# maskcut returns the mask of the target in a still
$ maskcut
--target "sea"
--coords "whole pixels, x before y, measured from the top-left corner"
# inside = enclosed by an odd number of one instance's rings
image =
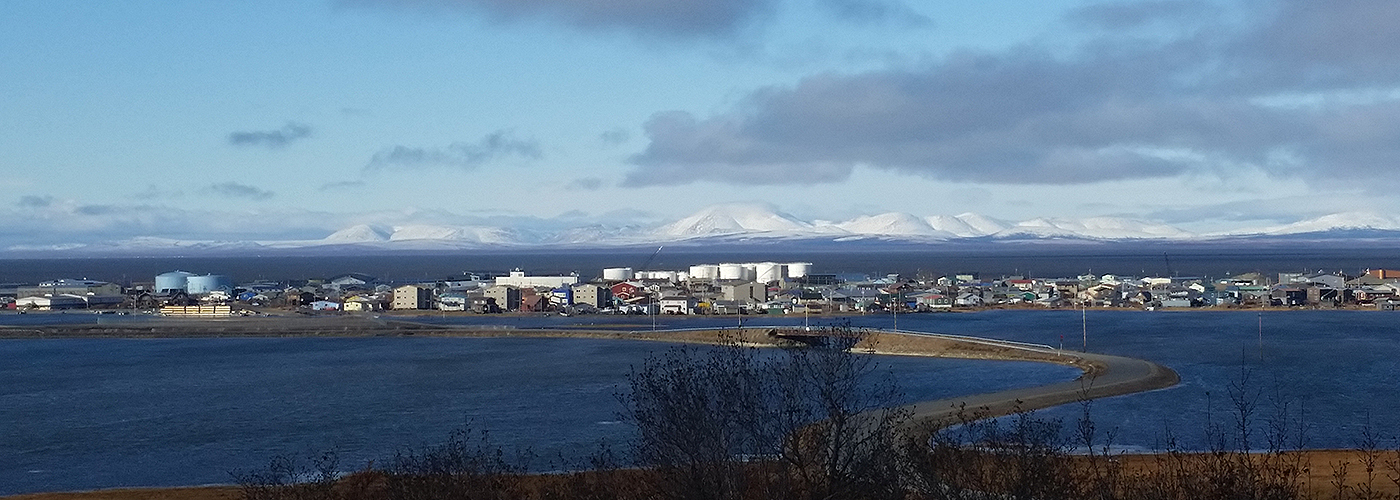
[[[577,273],[584,281],[599,276],[605,267],[631,267],[637,270],[687,270],[690,265],[729,262],[809,262],[813,273],[826,274],[884,276],[897,273],[908,277],[972,273],[987,278],[1011,275],[1051,278],[1093,275],[1222,277],[1249,272],[1332,272],[1359,273],[1367,269],[1400,268],[1400,253],[1393,246],[1357,242],[1285,246],[1164,243],[1143,242],[1095,243],[1051,242],[929,246],[913,248],[879,246],[861,249],[787,249],[780,246],[747,249],[676,247],[551,251],[536,249],[475,251],[462,253],[327,256],[285,255],[117,257],[0,259],[0,283],[32,283],[60,278],[83,278],[125,284],[153,281],[157,274],[178,270],[201,274],[225,274],[236,281],[325,279],[346,273],[364,273],[392,283],[457,278],[467,273],[501,273],[517,268],[536,275]]]
[[[578,464],[605,442],[624,449],[632,435],[617,398],[633,368],[668,348],[668,344],[590,339],[312,338],[196,338],[188,339],[0,339],[0,494],[122,487],[232,483],[237,473],[257,470],[279,456],[306,457],[334,450],[346,471],[387,460],[396,452],[441,442],[457,429],[483,431],[512,454],[532,455],[531,468],[550,471]],[[1400,446],[1400,313],[1375,311],[1141,311],[1093,310],[1010,310],[817,318],[749,315],[744,326],[848,323],[857,327],[982,336],[1148,359],[1176,369],[1183,383],[1167,389],[1042,410],[1035,417],[1062,421],[1067,430],[1088,412],[1101,442],[1116,450],[1209,449],[1224,435],[1230,445],[1262,450],[1271,429],[1283,429],[1288,445],[1309,448],[1353,447],[1371,435],[1383,446]],[[881,356],[875,361],[898,383],[907,402],[1073,380],[1077,370],[1045,364]],[[639,330],[739,325],[736,318],[573,316],[412,317],[416,321],[481,324],[504,329],[608,327]],[[150,321],[150,317],[70,314],[0,314],[0,325]],[[158,261],[124,269],[131,274],[178,270],[237,273],[214,267],[257,259]],[[502,263],[459,258],[403,271],[442,274],[452,269],[492,269]],[[371,271],[357,266],[375,260],[306,264],[305,275]],[[44,261],[43,279],[75,275],[93,262]],[[865,273],[918,264],[915,257],[889,256]],[[795,256],[819,269],[843,272],[840,261]],[[267,275],[271,280],[301,268],[283,261]],[[1173,265],[1194,274],[1190,257],[1168,255]],[[1023,261],[990,261],[982,269],[1018,268]],[[2,267],[4,280],[27,281],[22,271]],[[1290,256],[1273,265],[1298,267],[1310,257]],[[1383,255],[1359,256],[1353,265],[1375,261],[1388,268]],[[1251,430],[1249,442],[1238,443],[1239,421]],[[1161,255],[1123,260],[1144,266]],[[110,268],[143,259],[103,260]],[[771,259],[715,258],[696,261]]]

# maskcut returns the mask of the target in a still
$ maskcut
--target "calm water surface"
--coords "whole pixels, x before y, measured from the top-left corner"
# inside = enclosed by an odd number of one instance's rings
[[[470,422],[473,428],[487,430],[508,449],[531,448],[543,469],[559,457],[578,460],[594,450],[599,441],[624,442],[631,429],[618,422],[617,395],[631,366],[668,347],[660,343],[573,339],[294,338],[290,339],[93,339],[0,341],[0,463],[0,494],[147,485],[181,485],[231,482],[230,471],[254,469],[276,454],[304,455],[334,448],[349,468],[389,456],[398,449],[441,441],[450,431]],[[1030,385],[1073,378],[1078,373],[1070,368],[1031,363],[981,362],[919,358],[879,358],[882,366],[895,374],[909,401]]]
[[[142,485],[167,485],[229,482],[229,470],[255,468],[273,455],[338,449],[348,467],[390,455],[395,449],[438,441],[468,420],[509,448],[529,446],[546,462],[555,457],[581,458],[601,440],[624,441],[630,429],[618,422],[616,396],[630,367],[667,346],[654,343],[579,339],[475,339],[351,338],[319,339],[0,340],[0,493]],[[1151,312],[1091,310],[1081,311],[995,311],[983,313],[900,315],[900,329],[978,335],[1080,349],[1086,329],[1090,351],[1151,359],[1179,371],[1183,384],[1170,389],[1095,401],[1090,409],[1099,429],[1116,429],[1116,443],[1126,449],[1156,449],[1170,431],[1188,448],[1206,448],[1203,428],[1231,423],[1229,387],[1240,386],[1254,405],[1254,425],[1261,434],[1268,418],[1282,407],[1290,419],[1307,423],[1305,445],[1317,448],[1352,446],[1366,424],[1393,447],[1400,424],[1400,313],[1348,311],[1235,311]],[[1036,364],[889,357],[879,359],[896,376],[910,401],[1042,384],[1075,377],[1069,368]],[[491,324],[506,328],[615,326],[626,329],[651,329],[650,317],[518,317],[418,318],[430,322]],[[688,320],[660,317],[658,328],[737,325],[733,318]],[[854,327],[891,328],[893,316],[850,317]],[[1076,419],[1081,410],[1073,405],[1040,412],[1047,418]],[[803,318],[750,317],[745,324],[803,324]],[[37,316],[0,315],[0,324],[35,322]],[[49,320],[71,322],[97,321],[86,315],[56,315]],[[128,317],[102,321],[139,321]]]

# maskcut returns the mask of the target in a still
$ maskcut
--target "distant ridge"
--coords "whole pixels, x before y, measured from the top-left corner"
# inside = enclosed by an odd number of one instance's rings
[[[765,203],[730,203],[707,207],[673,222],[649,226],[611,226],[594,223],[551,229],[473,225],[410,224],[402,225],[357,224],[337,230],[321,239],[243,241],[185,240],[145,236],[105,242],[12,246],[3,250],[9,254],[42,255],[171,255],[175,254],[328,253],[345,254],[393,251],[454,251],[480,249],[612,248],[661,244],[696,245],[800,245],[806,248],[872,248],[880,246],[1055,243],[1142,242],[1184,242],[1203,244],[1238,242],[1266,243],[1400,240],[1400,218],[1365,212],[1340,213],[1261,228],[1197,234],[1160,222],[1114,217],[1093,217],[1078,219],[1042,217],[1017,222],[1005,221],[973,213],[921,216],[899,212],[862,215],[840,222],[803,220]]]

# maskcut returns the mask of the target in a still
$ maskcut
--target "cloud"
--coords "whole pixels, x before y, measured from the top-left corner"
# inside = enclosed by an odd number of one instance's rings
[[[164,198],[169,199],[179,198],[183,196],[183,192],[178,190],[172,190],[160,187],[154,184],[149,184],[146,188],[132,195],[133,198],[143,200],[160,199]]]
[[[363,181],[339,181],[323,184],[319,189],[322,191],[332,191],[353,189],[362,187],[367,184]]]
[[[924,27],[931,26],[933,22],[930,18],[914,10],[905,4],[894,0],[820,0],[819,5],[838,17],[844,20],[858,23],[875,24],[887,23],[909,27]]]
[[[543,156],[539,146],[535,141],[512,138],[509,132],[502,130],[491,133],[474,143],[454,143],[444,148],[431,148],[396,146],[375,153],[365,168],[368,171],[395,169],[420,169],[434,167],[448,167],[470,170],[492,161],[508,157],[535,160]]]
[[[626,142],[631,139],[631,134],[627,129],[621,128],[605,131],[599,135],[599,139],[603,142],[609,145],[618,145]]]
[[[271,149],[279,149],[299,140],[310,137],[312,129],[307,125],[288,121],[281,129],[266,131],[241,131],[233,132],[228,135],[229,144],[241,147],[263,147]]]
[[[586,177],[575,179],[567,184],[565,188],[572,190],[595,191],[601,188],[603,184],[602,179],[594,177]]]
[[[40,208],[47,207],[53,204],[54,200],[53,196],[43,196],[25,195],[27,196],[22,196],[18,202],[18,206],[30,208]]]
[[[1338,183],[1391,176],[1400,153],[1400,92],[1358,92],[1370,89],[1400,89],[1400,31],[1384,27],[1400,24],[1400,4],[1367,0],[1345,0],[1336,5],[1287,1],[1255,14],[1256,24],[1195,30],[1167,40],[1126,40],[1114,34],[1092,40],[1068,55],[1025,45],[997,53],[960,52],[923,67],[809,76],[794,85],[754,90],[731,110],[702,118],[679,110],[655,113],[644,126],[649,145],[629,160],[635,165],[624,186],[670,185],[706,181],[735,184],[810,184],[843,182],[857,165],[945,180],[1002,184],[1084,184],[1108,180],[1164,178],[1192,173],[1223,175],[1245,170]],[[1369,95],[1368,99],[1313,99],[1324,106],[1286,106],[1296,96],[1334,95]],[[1165,12],[1101,15],[1107,24],[1132,25]],[[1189,7],[1166,2],[1138,7],[1168,11]]]
[[[231,198],[239,198],[255,200],[264,200],[272,198],[275,194],[273,192],[265,190],[252,186],[230,181],[211,185],[203,189],[204,192]]]
[[[459,9],[483,15],[491,21],[506,23],[527,20],[544,20],[571,26],[582,31],[603,32],[621,31],[651,37],[690,39],[727,37],[733,35],[770,14],[776,0],[611,0],[591,1],[569,0],[342,0],[342,4],[373,7],[441,10],[446,9]]]
[[[1146,1],[1096,3],[1074,9],[1066,16],[1071,23],[1081,26],[1110,30],[1130,29],[1151,24],[1158,21],[1181,21],[1201,18],[1202,14],[1215,11],[1211,6],[1203,2],[1191,0],[1150,0]]]

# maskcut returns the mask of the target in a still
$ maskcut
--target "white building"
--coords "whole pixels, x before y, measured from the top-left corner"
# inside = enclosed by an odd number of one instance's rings
[[[544,287],[552,289],[574,285],[578,283],[579,279],[577,275],[561,276],[528,276],[522,271],[517,269],[510,272],[508,277],[499,277],[495,278],[495,285],[500,286],[504,285],[513,286],[519,288],[527,288]]]

